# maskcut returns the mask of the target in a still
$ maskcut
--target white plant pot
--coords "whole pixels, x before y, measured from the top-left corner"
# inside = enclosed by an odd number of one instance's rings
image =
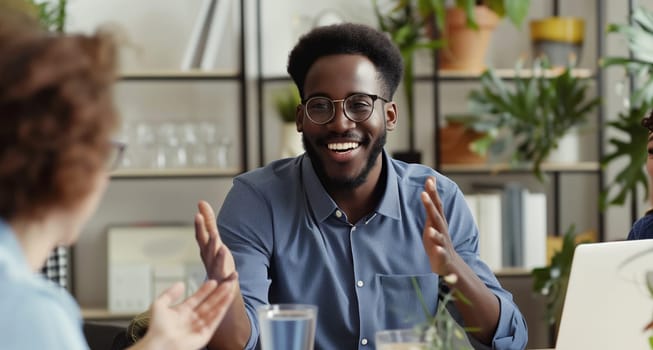
[[[285,158],[298,156],[304,152],[302,141],[302,134],[297,131],[296,123],[284,123],[282,127],[281,140],[281,158]]]
[[[553,149],[548,156],[548,162],[553,163],[575,163],[580,161],[581,147],[580,140],[580,136],[577,129],[573,128],[561,138],[556,149]]]

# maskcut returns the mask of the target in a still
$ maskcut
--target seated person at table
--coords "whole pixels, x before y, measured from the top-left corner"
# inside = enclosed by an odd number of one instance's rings
[[[628,235],[628,240],[643,239],[649,239],[653,238],[653,209],[652,209],[634,223]],[[642,124],[648,131],[648,136],[646,170],[648,174],[649,180],[653,179],[653,111],[651,111],[647,117],[643,118]],[[649,198],[649,203],[653,206],[653,199]],[[653,194],[653,189],[649,188],[650,193],[649,197]]]
[[[385,151],[386,133],[395,129],[400,118],[399,107],[392,97],[402,77],[402,59],[399,51],[384,33],[364,25],[343,24],[316,28],[301,38],[289,55],[288,70],[300,93],[303,102],[296,108],[296,129],[302,133],[305,155],[281,160],[237,177],[224,202],[216,222],[213,212],[206,202],[201,201],[196,219],[197,240],[210,278],[220,280],[237,270],[240,277],[239,294],[209,345],[211,349],[254,349],[260,334],[255,307],[270,303],[302,303],[318,305],[316,349],[375,349],[374,335],[379,330],[411,327],[427,320],[412,282],[418,283],[430,313],[435,314],[440,288],[457,288],[472,304],[456,299],[453,309],[464,325],[478,329],[468,335],[477,348],[524,349],[527,342],[527,328],[523,317],[507,291],[503,289],[487,265],[480,260],[478,249],[479,233],[461,192],[454,182],[429,167],[395,160]],[[220,266],[214,263],[214,257],[225,257],[231,263]],[[452,274],[458,277],[452,286],[440,278]]]
[[[36,274],[54,247],[72,245],[77,239],[83,225],[93,213],[107,185],[109,165],[115,163],[119,148],[110,138],[117,125],[118,118],[112,102],[111,91],[114,78],[115,49],[108,35],[63,35],[41,32],[35,23],[3,8],[0,3],[0,325],[1,349],[58,349],[65,350],[88,349],[82,330],[82,322],[79,307],[66,291]],[[206,345],[235,296],[235,274],[219,285],[214,281],[207,282],[185,301],[171,306],[184,292],[183,284],[176,284],[156,299],[151,308],[153,318],[143,339],[134,345],[133,349],[196,349]]]

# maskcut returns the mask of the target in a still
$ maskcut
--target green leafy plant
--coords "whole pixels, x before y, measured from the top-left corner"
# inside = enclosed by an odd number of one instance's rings
[[[491,69],[484,72],[481,77],[481,86],[479,90],[473,90],[469,97],[471,111],[478,116],[476,123],[482,124],[485,129],[495,129],[486,136],[491,138],[490,142],[486,139],[477,141],[478,145],[483,143],[485,147],[476,147],[477,150],[484,151],[498,143],[504,149],[508,143],[516,148],[511,160],[515,165],[531,161],[534,174],[542,181],[541,164],[558,145],[559,140],[572,128],[586,122],[589,114],[600,102],[599,97],[587,98],[588,82],[573,76],[569,68],[564,69],[561,73],[549,74],[548,66],[540,61],[536,61],[531,75],[525,77],[521,76],[521,64],[517,64],[517,76],[511,84],[503,80]],[[510,132],[500,133],[502,129]]]
[[[66,9],[67,0],[5,0],[3,5],[25,13],[39,21],[44,28],[50,31],[63,32],[65,28],[66,14],[67,16]]]
[[[403,0],[395,1],[395,5],[388,12],[382,12],[376,0],[372,0],[379,27],[383,31],[389,33],[392,40],[400,50],[403,60],[404,67],[403,86],[407,104],[407,128],[409,132],[409,150],[415,150],[414,122],[415,103],[414,98],[414,56],[416,51],[425,49],[433,50],[443,45],[441,41],[430,39],[425,31],[428,22],[431,21],[432,7],[437,1],[421,0],[417,1]]]
[[[607,125],[619,131],[619,137],[611,137],[608,142],[614,147],[602,158],[602,166],[605,167],[616,159],[623,158],[628,158],[627,165],[620,169],[604,191],[600,195],[600,208],[604,209],[611,205],[623,205],[628,194],[636,190],[639,184],[648,192],[648,180],[644,171],[644,167],[647,157],[646,149],[648,140],[648,134],[646,128],[642,127],[641,121],[649,108],[646,104],[642,104],[638,108],[632,107],[625,111],[620,112],[616,120],[608,122]],[[618,191],[614,195],[610,197],[611,190]]]
[[[515,27],[520,28],[527,15],[531,0],[457,0],[455,2],[456,6],[464,10],[466,14],[468,26],[475,29],[478,29],[478,25],[476,21],[474,7],[480,5],[484,5],[486,6],[500,17],[508,17]],[[437,18],[439,23],[444,23],[443,15]],[[440,1],[440,3],[444,3],[444,1]]]
[[[548,266],[533,269],[531,273],[533,277],[533,291],[546,297],[546,318],[548,323],[552,325],[559,324],[568,283],[575,249],[577,245],[586,241],[578,242],[573,224],[566,232],[563,238],[562,248],[554,254]]]
[[[391,38],[400,49],[404,62],[404,69],[403,88],[407,103],[407,121],[409,133],[409,150],[415,150],[414,124],[415,114],[414,87],[414,56],[416,51],[425,49],[434,50],[443,47],[443,41],[433,38],[431,29],[435,25],[442,31],[445,19],[447,0],[393,0],[389,11],[382,11],[376,0],[372,0],[378,24],[380,29],[390,34]],[[456,0],[455,5],[463,9],[466,14],[468,26],[472,28],[479,29],[475,17],[475,6],[480,5],[486,5],[501,17],[508,17],[519,28],[528,12],[531,0]]]
[[[296,119],[296,110],[297,106],[301,104],[301,98],[297,89],[293,84],[287,88],[281,93],[277,94],[274,100],[275,108],[278,115],[284,123],[294,123]]]
[[[623,168],[619,170],[615,178],[610,180],[601,196],[601,207],[605,209],[608,205],[623,205],[628,193],[636,193],[639,184],[648,192],[648,182],[643,169],[646,161],[646,129],[641,127],[640,123],[647,111],[653,107],[653,12],[644,8],[640,7],[635,9],[631,16],[631,24],[610,24],[607,29],[609,33],[621,34],[626,39],[629,50],[633,53],[633,57],[605,57],[600,60],[600,64],[604,67],[617,66],[622,67],[635,83],[635,89],[626,101],[626,111],[620,113],[617,120],[606,124],[618,131],[620,138],[613,138],[609,141],[614,147],[601,161],[606,166],[619,159],[628,159]],[[610,198],[610,192],[618,191]]]
[[[435,314],[431,315],[429,311],[423,295],[416,279],[412,278],[411,280],[420,302],[424,313],[427,319],[426,324],[416,326],[415,330],[427,344],[426,350],[471,350],[473,349],[466,336],[465,331],[470,332],[477,331],[477,328],[468,327],[464,328],[459,325],[447,310],[447,305],[457,299],[471,306],[471,302],[459,291],[455,289],[444,292],[440,291],[440,300]],[[450,284],[455,284],[457,280],[457,276],[453,274],[442,277]]]

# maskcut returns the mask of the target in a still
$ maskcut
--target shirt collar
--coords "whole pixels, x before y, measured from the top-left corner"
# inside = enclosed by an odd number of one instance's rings
[[[311,161],[307,154],[303,154],[301,162],[302,172],[302,181],[307,197],[307,201],[311,207],[312,213],[317,220],[321,222],[327,219],[337,209],[337,205],[333,199],[328,194],[316,174]],[[390,158],[384,149],[382,155],[386,169],[386,173],[387,179],[384,194],[378,207],[375,212],[382,215],[395,219],[401,219],[399,200],[399,193],[398,176]]]

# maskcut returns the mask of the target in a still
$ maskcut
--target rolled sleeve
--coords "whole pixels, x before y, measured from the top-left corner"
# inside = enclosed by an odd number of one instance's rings
[[[528,338],[527,333],[527,326],[525,320],[512,301],[502,296],[496,295],[500,303],[500,317],[496,332],[492,341],[493,349],[510,350],[521,350],[526,348]]]

